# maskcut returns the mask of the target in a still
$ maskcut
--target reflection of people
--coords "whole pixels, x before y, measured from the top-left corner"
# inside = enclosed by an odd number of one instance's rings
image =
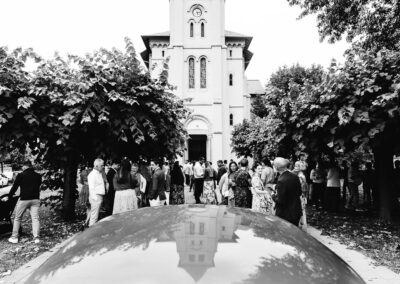
[[[297,226],[299,225],[300,218],[302,214],[300,197],[302,193],[300,180],[299,180],[298,176],[290,172],[287,167],[288,167],[289,161],[283,158],[278,157],[274,161],[274,166],[280,174],[275,188],[276,190],[276,194],[272,196],[276,204],[276,215],[281,218]]]
[[[9,238],[9,242],[14,243],[18,243],[18,237],[21,221],[24,213],[28,208],[30,211],[32,222],[32,231],[35,243],[39,243],[39,230],[40,226],[39,219],[40,195],[41,176],[34,170],[30,161],[26,161],[23,166],[23,172],[17,175],[16,179],[9,193],[9,201],[11,199],[19,187],[20,189],[20,198],[17,203],[15,211],[15,215],[12,234],[11,238]]]
[[[96,159],[94,162],[94,166],[93,170],[89,173],[88,178],[89,196],[89,200],[91,209],[90,213],[89,226],[94,225],[98,220],[100,210],[104,195],[106,194],[106,182],[103,177],[104,167],[104,161],[101,159]]]
[[[265,189],[263,182],[261,178],[263,167],[260,165],[255,164],[257,165],[256,166],[254,170],[254,174],[252,180],[252,191],[253,195],[252,208],[254,211],[267,214],[271,214],[273,204],[271,196],[269,191],[266,187]]]
[[[132,168],[131,164],[129,160],[125,158],[121,162],[120,168],[113,178],[113,182],[115,191],[114,205],[113,210],[113,214],[115,214],[137,209],[138,207],[137,195],[135,189],[139,188],[139,181],[136,176],[136,175],[131,173]]]

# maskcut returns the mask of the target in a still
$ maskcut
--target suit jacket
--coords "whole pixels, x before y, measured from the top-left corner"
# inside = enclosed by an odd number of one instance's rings
[[[298,176],[288,171],[281,174],[278,180],[275,188],[277,193],[273,198],[276,204],[276,215],[281,218],[287,220],[295,220],[300,218],[302,214],[300,197],[302,193],[300,180]]]
[[[166,199],[165,191],[166,189],[166,179],[164,171],[158,167],[153,174],[152,179],[152,184],[150,192],[149,197],[150,200],[157,199],[158,196],[161,201]]]

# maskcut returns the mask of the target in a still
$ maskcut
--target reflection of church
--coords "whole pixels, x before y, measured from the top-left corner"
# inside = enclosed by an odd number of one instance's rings
[[[199,207],[197,206],[189,209],[190,217],[183,223],[178,228],[174,233],[174,238],[177,245],[177,249],[180,259],[178,265],[190,274],[196,282],[200,280],[210,267],[214,267],[214,257],[217,252],[218,242],[236,242],[236,236],[234,233],[241,222],[241,217],[227,211],[227,207],[219,206]],[[167,237],[160,241],[167,241],[168,237]]]

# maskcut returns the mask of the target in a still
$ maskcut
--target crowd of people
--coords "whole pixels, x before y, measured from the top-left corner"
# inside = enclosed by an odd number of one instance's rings
[[[366,208],[377,207],[378,200],[376,175],[371,162],[364,162],[361,168],[360,162],[354,161],[348,166],[345,160],[340,165],[333,161],[326,163],[319,161],[310,168],[306,161],[306,156],[302,155],[295,163],[279,157],[272,162],[265,158],[261,163],[255,162],[250,169],[248,159],[244,158],[237,163],[219,160],[216,170],[211,163],[202,158],[195,162],[187,161],[183,166],[177,161],[170,163],[163,159],[133,163],[127,157],[119,161],[111,161],[106,170],[105,163],[102,159],[96,159],[93,164],[93,169],[87,166],[80,168],[79,181],[81,188],[79,195],[80,202],[87,206],[87,217],[84,227],[94,225],[100,218],[149,206],[176,205],[184,204],[186,199],[184,187],[185,183],[193,193],[196,203],[223,205],[234,207],[249,208],[257,212],[278,216],[297,226],[306,228],[306,203],[318,210],[323,209],[327,211],[337,212],[345,209],[354,210],[360,207],[359,189],[362,183],[362,205]],[[38,243],[40,226],[39,217],[41,177],[34,169],[30,162],[25,162],[21,173],[17,175],[9,194],[9,200],[20,187],[20,197],[16,207],[12,235],[9,241],[13,243],[18,242],[21,219],[25,211],[29,209],[31,215],[34,240]],[[394,173],[400,190],[400,161],[395,161]]]
[[[184,185],[186,184],[193,193],[196,204],[226,205],[230,207],[250,208],[255,211],[271,215],[275,214],[297,226],[304,212],[307,192],[302,184],[301,178],[304,174],[301,169],[294,171],[289,171],[289,161],[283,158],[276,158],[273,163],[267,158],[261,163],[254,163],[253,167],[249,169],[249,161],[245,158],[241,159],[239,164],[232,160],[228,164],[218,160],[217,170],[213,168],[212,163],[202,158],[194,162],[187,161],[184,165],[180,165],[178,161],[170,164],[162,159],[148,163],[142,161],[139,166],[125,158],[119,163],[113,161],[106,172],[104,162],[100,159],[95,160],[93,169],[85,167],[80,170],[80,181],[82,185],[80,193],[80,201],[87,205],[87,214],[86,225],[91,226],[97,222],[99,218],[148,206],[176,205],[185,204],[185,196]],[[301,221],[302,226],[306,225],[305,221]]]

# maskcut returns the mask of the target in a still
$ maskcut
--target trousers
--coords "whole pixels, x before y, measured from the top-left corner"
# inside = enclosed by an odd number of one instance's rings
[[[32,222],[32,231],[34,239],[39,237],[40,224],[39,219],[39,213],[40,201],[39,199],[35,199],[33,200],[19,200],[17,203],[15,211],[15,215],[13,227],[12,237],[17,238],[18,238],[20,226],[23,215],[28,208],[30,211]]]

